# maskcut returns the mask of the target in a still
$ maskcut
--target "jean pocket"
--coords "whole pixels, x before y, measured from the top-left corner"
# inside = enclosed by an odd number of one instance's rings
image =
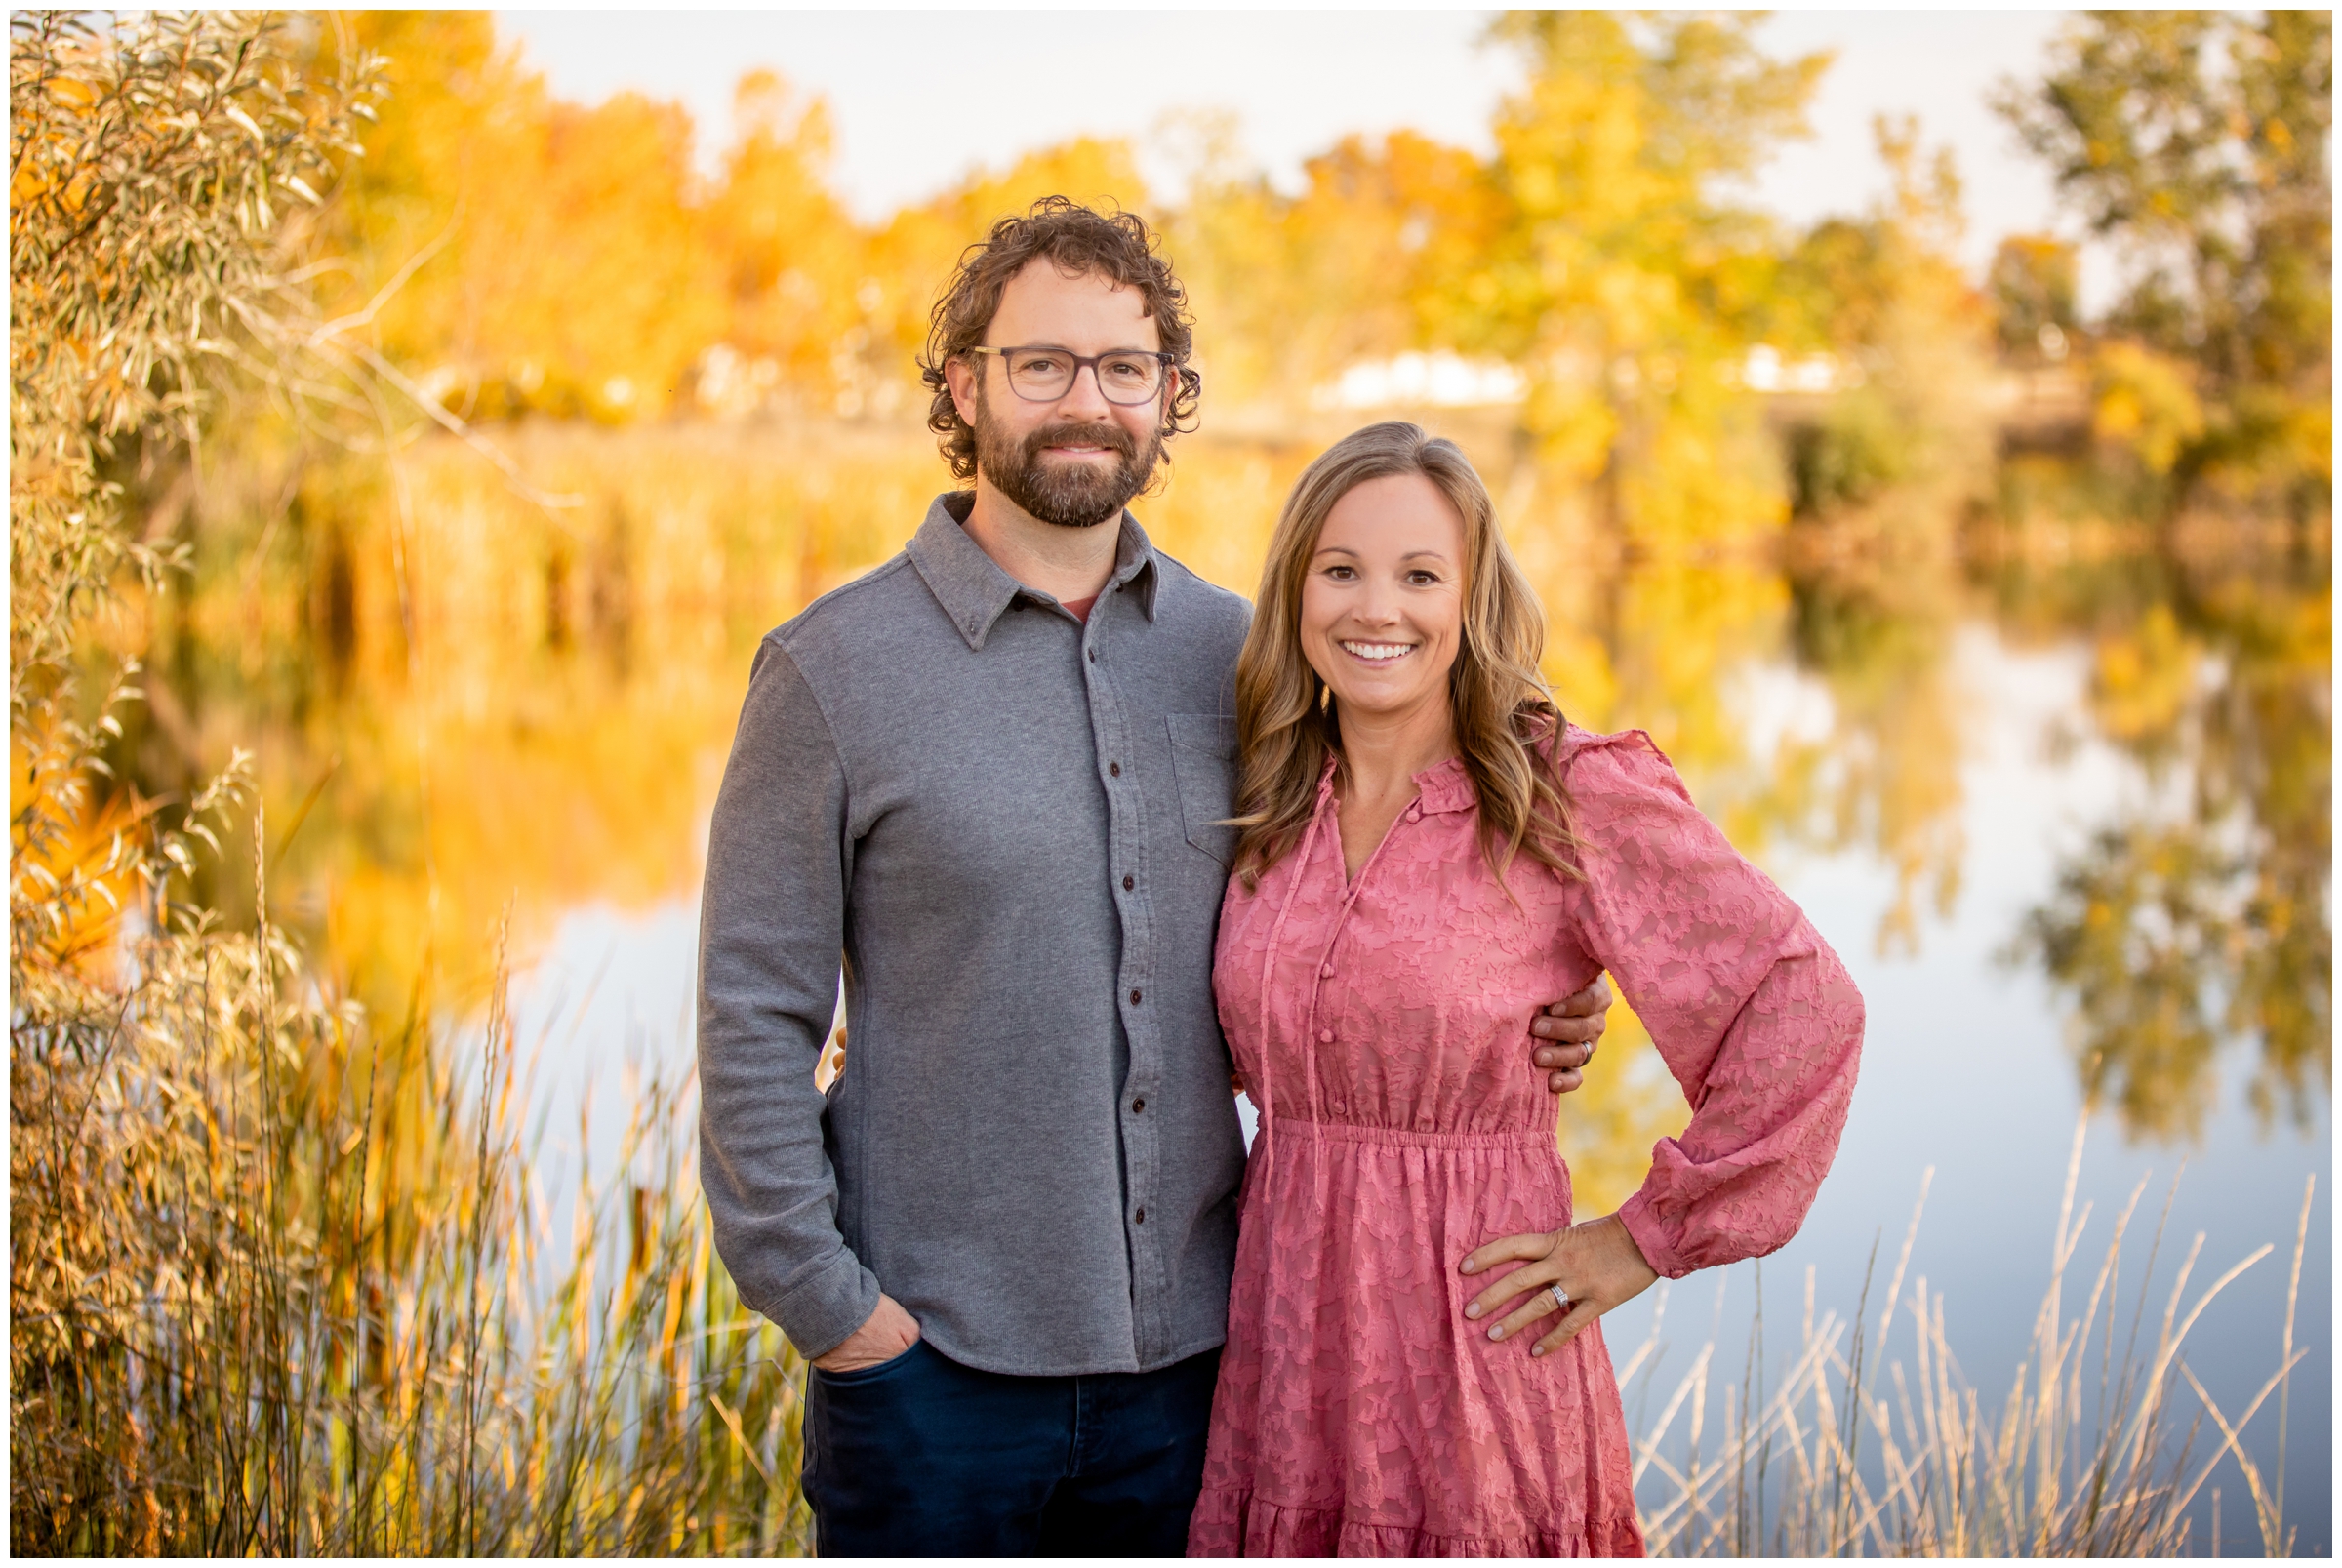
[[[842,1372],[832,1372],[814,1365],[812,1375],[831,1387],[858,1387],[874,1383],[908,1366],[926,1346],[923,1337],[890,1359],[872,1365]]]
[[[1232,815],[1236,747],[1235,719],[1230,714],[1169,714],[1166,719],[1185,835],[1191,845],[1213,858],[1225,869],[1232,864],[1237,832],[1224,823]]]

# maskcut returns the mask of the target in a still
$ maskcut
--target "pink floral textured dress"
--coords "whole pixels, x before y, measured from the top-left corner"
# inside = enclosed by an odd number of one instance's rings
[[[1413,803],[1353,880],[1346,880],[1330,771],[1305,840],[1249,892],[1231,884],[1215,960],[1218,1013],[1263,1119],[1246,1183],[1232,1306],[1191,1554],[1592,1555],[1640,1553],[1620,1393],[1597,1324],[1541,1360],[1526,1353],[1536,1334],[1494,1344],[1461,1312],[1486,1283],[1457,1273],[1462,1256],[1489,1240],[1571,1223],[1570,1176],[1555,1150],[1554,1104],[1525,1054],[1533,1011],[1610,971],[1696,1108],[1685,1134],[1657,1146],[1652,1172],[1621,1217],[1651,1266],[1669,1278],[1777,1249],[1796,1232],[1835,1153],[1855,1078],[1864,1010],[1850,978],[1799,910],[1695,810],[1664,756],[1639,731],[1605,738],[1569,728],[1557,752],[1587,878],[1567,880],[1523,858],[1508,871],[1511,900],[1480,856],[1474,796],[1457,761],[1424,772]]]

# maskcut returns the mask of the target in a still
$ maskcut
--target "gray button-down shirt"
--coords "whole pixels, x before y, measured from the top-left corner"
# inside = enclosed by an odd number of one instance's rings
[[[940,498],[902,556],[819,600],[761,643],[711,826],[703,913],[699,1036],[704,1183],[721,1254],[747,1305],[775,1320],[806,1356],[825,1354],[868,1318],[882,1289],[903,1303],[937,1348],[966,1365],[1024,1376],[1152,1370],[1223,1343],[1243,1153],[1211,986],[1213,945],[1230,853],[1232,671],[1250,608],[1159,553],[1125,512],[1113,575],[1085,622],[1010,579],[960,528],[968,497]],[[824,1099],[814,1069],[831,1024],[842,956],[850,1037],[846,1068]]]

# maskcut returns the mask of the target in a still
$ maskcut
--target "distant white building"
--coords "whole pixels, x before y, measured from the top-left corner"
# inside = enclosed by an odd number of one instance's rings
[[[1427,353],[1405,352],[1385,360],[1353,364],[1333,384],[1318,388],[1311,400],[1317,408],[1354,410],[1395,407],[1481,407],[1518,404],[1526,396],[1527,381],[1516,369],[1500,361],[1471,360],[1443,350]]]
[[[1790,361],[1768,343],[1753,346],[1742,364],[1740,379],[1745,387],[1759,393],[1826,393],[1861,382],[1859,370],[1850,371],[1833,355],[1819,352]]]

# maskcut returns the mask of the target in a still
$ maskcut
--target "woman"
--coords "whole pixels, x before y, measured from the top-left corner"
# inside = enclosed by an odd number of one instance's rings
[[[1201,1497],[1190,1532],[1191,1554],[1640,1554],[1619,1389],[1595,1320],[1653,1282],[1774,1250],[1795,1233],[1834,1154],[1854,1080],[1864,1015],[1855,986],[1801,913],[1693,808],[1667,761],[1640,732],[1599,737],[1565,724],[1538,679],[1542,615],[1498,531],[1487,491],[1456,446],[1395,422],[1350,435],[1304,473],[1278,523],[1237,676],[1242,836],[1218,940],[1215,982],[1222,1025],[1261,1110]],[[1536,998],[1572,992],[1604,968],[1615,977],[1697,1110],[1682,1138],[1661,1142],[1644,1186],[1616,1213],[1575,1225],[1548,1100],[1514,1059]]]

